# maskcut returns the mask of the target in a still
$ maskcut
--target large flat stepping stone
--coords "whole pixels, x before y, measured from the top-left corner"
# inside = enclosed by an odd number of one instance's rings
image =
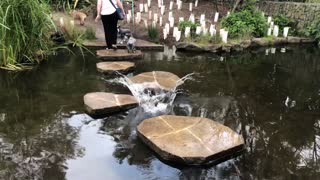
[[[116,72],[116,71],[122,73],[126,73],[132,70],[135,66],[136,65],[132,62],[122,61],[118,61],[114,62],[100,62],[96,64],[97,70],[102,73],[107,74],[112,74]]]
[[[154,85],[149,87],[151,88],[160,88],[165,90],[170,91],[174,90],[175,87],[182,84],[183,83],[178,76],[174,74],[169,72],[159,71],[154,71],[150,72],[147,72],[139,74],[133,77],[129,78],[132,82],[137,84],[146,83],[151,83]]]
[[[93,92],[91,93],[87,93],[84,97],[84,103],[86,110],[88,114],[95,117],[99,117],[116,112],[130,109],[136,107],[138,104],[138,102],[134,96],[122,94],[117,94],[101,92]]]
[[[163,159],[169,162],[192,165],[198,165],[215,163],[226,159],[234,154],[238,154],[243,150],[244,142],[243,137],[229,128],[217,122],[206,118],[168,115],[164,115],[145,120],[137,126],[138,135],[142,140],[145,143],[159,155]]]
[[[137,39],[136,42],[136,49],[141,50],[149,50],[162,51],[164,50],[164,46],[159,44],[157,44],[147,41],[139,39]],[[106,47],[106,44],[104,40],[97,39],[99,40],[88,40],[83,42],[83,45],[87,47]],[[118,48],[125,49],[126,49],[126,45],[118,44]]]
[[[139,50],[135,50],[137,51],[134,53],[128,53],[128,51],[123,49],[111,50],[113,49],[109,50],[103,49],[105,50],[97,50],[97,56],[102,59],[105,60],[126,60],[141,59],[143,57],[143,53]]]

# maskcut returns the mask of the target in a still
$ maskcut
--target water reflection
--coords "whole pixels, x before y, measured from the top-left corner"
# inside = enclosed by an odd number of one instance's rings
[[[84,59],[64,54],[53,57],[54,60],[43,63],[40,68],[25,72],[17,73],[0,72],[0,179],[133,179],[318,179],[320,172],[319,162],[320,134],[320,78],[320,50],[315,47],[286,46],[286,53],[281,53],[281,48],[277,48],[274,55],[270,49],[266,57],[266,49],[254,49],[249,53],[239,53],[220,56],[219,55],[175,53],[168,48],[168,53],[146,53],[145,59],[137,62],[135,74],[155,70],[172,72],[181,77],[192,72],[196,74],[193,81],[189,81],[180,87],[182,92],[175,100],[171,114],[208,117],[226,125],[244,136],[246,144],[246,152],[240,156],[218,165],[207,167],[183,167],[173,166],[160,161],[156,155],[136,137],[136,125],[144,119],[153,116],[138,108],[102,119],[94,120],[83,113],[82,97],[85,93],[95,91],[104,91],[118,93],[130,93],[125,87],[105,83],[96,71],[95,64],[98,60],[88,54]]]

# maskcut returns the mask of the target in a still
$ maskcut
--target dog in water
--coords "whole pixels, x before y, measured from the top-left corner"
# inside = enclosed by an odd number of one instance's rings
[[[87,17],[88,16],[84,13],[76,10],[71,10],[70,15],[71,13],[71,16],[75,19],[73,20],[78,20],[80,21],[80,25],[84,25],[85,20]]]

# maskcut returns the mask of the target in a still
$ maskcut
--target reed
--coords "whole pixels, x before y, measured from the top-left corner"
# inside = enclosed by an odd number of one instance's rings
[[[39,62],[39,57],[43,57],[44,53],[50,50],[50,32],[55,31],[55,26],[50,16],[50,9],[47,4],[42,0],[1,0],[0,3],[0,66],[7,69],[18,70],[25,65]]]

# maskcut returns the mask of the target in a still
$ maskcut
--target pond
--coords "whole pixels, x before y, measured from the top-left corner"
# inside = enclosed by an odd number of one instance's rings
[[[101,119],[93,119],[84,113],[83,95],[89,92],[103,91],[117,93],[130,93],[126,87],[109,81],[112,77],[104,76],[97,72],[95,65],[99,60],[88,52],[83,59],[79,51],[74,55],[67,53],[59,53],[32,70],[16,73],[0,71],[0,179],[32,179],[67,180],[145,179],[319,179],[320,173],[320,52],[318,48],[311,45],[280,47],[273,49],[253,49],[249,52],[224,55],[182,53],[174,52],[174,49],[165,48],[165,52],[146,52],[143,60],[138,60],[136,69],[131,75],[155,70],[172,72],[180,77],[193,73],[192,78],[179,87],[179,92],[169,113],[178,115],[206,117],[217,121],[231,128],[243,136],[246,144],[244,153],[220,164],[204,167],[174,166],[163,162],[145,145],[136,136],[136,126],[143,119],[164,113],[162,112],[149,114],[138,108]]]

